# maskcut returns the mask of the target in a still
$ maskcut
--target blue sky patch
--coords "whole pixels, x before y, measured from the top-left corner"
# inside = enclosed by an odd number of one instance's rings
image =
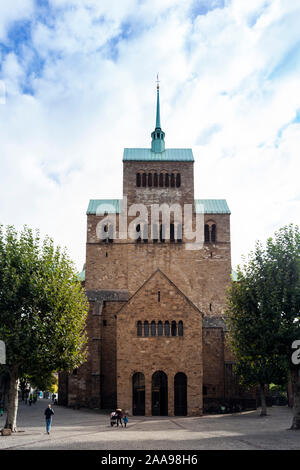
[[[30,20],[20,21],[14,22],[9,30],[6,44],[10,51],[13,51],[19,57],[22,53],[23,46],[31,42],[31,35],[32,21]]]
[[[208,12],[213,10],[217,8],[221,8],[221,9],[225,7],[226,1],[224,0],[195,0],[194,4],[192,6],[190,13],[192,20],[194,20],[200,15],[206,15]]]
[[[277,64],[268,77],[270,80],[282,77],[282,76],[296,68],[299,68],[300,56],[300,41],[299,41],[291,47],[284,56],[281,61]]]
[[[266,1],[259,10],[251,14],[248,19],[248,26],[251,28],[255,26],[260,17],[264,14],[265,10],[269,7],[270,3],[269,1]]]
[[[292,121],[293,125],[295,123],[300,123],[300,110],[299,108],[296,112],[296,116],[295,117]]]
[[[286,123],[278,130],[276,138],[274,144],[275,147],[277,148],[280,141],[285,130],[291,125],[300,122],[300,109],[297,109],[295,113],[295,117],[290,121]]]
[[[120,24],[120,29],[118,34],[108,40],[104,46],[100,48],[100,51],[104,53],[107,57],[115,62],[118,60],[119,54],[119,46],[122,41],[129,41],[134,38],[138,36],[144,29],[140,24],[127,21]]]

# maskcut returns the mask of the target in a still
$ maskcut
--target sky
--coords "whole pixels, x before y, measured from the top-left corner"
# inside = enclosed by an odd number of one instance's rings
[[[232,265],[234,269],[254,247],[256,240],[266,241],[279,227],[292,223],[300,226],[300,32],[300,0],[152,0],[0,0],[0,224],[14,224],[19,230],[26,224],[52,237],[57,245],[65,246],[80,272],[84,263],[86,234],[86,212],[89,199],[122,198],[122,157],[124,147],[150,147],[152,132],[155,126],[156,74],[160,77],[161,124],[165,134],[166,147],[192,148],[195,160],[195,199],[226,199],[231,212]]]

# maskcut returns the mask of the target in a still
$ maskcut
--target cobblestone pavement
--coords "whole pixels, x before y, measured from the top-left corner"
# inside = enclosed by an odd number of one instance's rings
[[[46,434],[44,418],[43,413],[49,401],[40,399],[36,404],[31,406],[20,403],[18,415],[18,430],[22,431],[6,437],[0,435],[0,449],[23,449],[92,450],[228,450],[250,450],[272,449],[277,450],[300,449],[300,431],[292,431],[288,429],[291,425],[292,413],[288,407],[274,407],[268,408],[268,417],[259,417],[259,410],[239,414],[196,417],[129,417],[128,428],[110,427],[109,412],[85,409],[75,410],[55,405],[52,429],[50,435]],[[0,429],[4,426],[5,414],[0,420]]]

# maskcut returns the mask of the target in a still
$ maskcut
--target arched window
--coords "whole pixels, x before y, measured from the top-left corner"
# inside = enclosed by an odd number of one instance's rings
[[[178,323],[178,336],[183,336],[183,323],[184,322],[180,321]]]
[[[181,186],[181,176],[179,172],[176,176],[176,186],[177,188]]]
[[[145,321],[144,324],[144,336],[147,337],[149,336],[149,325],[148,321]]]
[[[163,326],[162,321],[159,321],[158,324],[158,336],[163,336]]]
[[[148,186],[151,187],[152,187],[152,173],[148,173]]]
[[[164,329],[165,331],[165,336],[170,336],[170,326],[169,321],[165,321]]]
[[[169,174],[166,173],[165,176],[165,187],[169,187],[169,182],[170,184],[169,179]]]
[[[171,187],[173,187],[174,189],[175,185],[175,176],[173,172],[171,175]]]
[[[136,176],[136,186],[139,187],[141,186],[141,177],[140,173],[137,173]]]
[[[142,323],[143,322],[139,321],[137,323],[137,336],[142,336]]]
[[[105,243],[108,241],[108,225],[105,225],[103,228],[104,233],[103,234],[102,242]]]
[[[211,239],[212,243],[215,243],[216,241],[216,226],[214,223],[211,227]]]
[[[139,223],[136,227],[136,231],[138,235],[137,239],[136,237],[136,242],[139,243],[141,242],[141,228]]]
[[[151,336],[156,336],[156,325],[155,321],[152,321],[151,324]]]
[[[158,187],[158,174],[156,173],[154,173],[153,181],[153,185],[154,187]]]
[[[163,187],[164,185],[164,174],[162,173],[160,173],[159,178],[159,187]]]
[[[163,244],[165,241],[165,231],[164,226],[162,223],[160,226],[160,240]]]
[[[173,336],[177,336],[177,328],[176,321],[172,321],[171,328],[171,335]]]
[[[173,243],[175,242],[175,234],[174,225],[172,222],[170,225],[170,242]]]
[[[142,176],[142,186],[145,187],[146,187],[147,183],[147,177],[146,173],[143,173]]]
[[[210,241],[209,230],[209,225],[207,224],[205,224],[205,230],[204,234],[205,242],[209,242]]]

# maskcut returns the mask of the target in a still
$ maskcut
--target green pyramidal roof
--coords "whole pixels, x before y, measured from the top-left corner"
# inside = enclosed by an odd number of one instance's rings
[[[125,148],[123,155],[123,161],[173,161],[194,162],[193,154],[191,149],[181,149],[175,148],[167,149],[161,152],[154,152],[150,149],[146,148]]]

